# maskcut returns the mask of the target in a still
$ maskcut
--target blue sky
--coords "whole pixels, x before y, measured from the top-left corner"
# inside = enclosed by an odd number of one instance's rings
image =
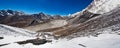
[[[41,12],[45,12],[44,13],[53,15],[56,14],[65,15],[72,14],[76,12],[80,11],[89,5],[92,1],[93,0],[0,0],[0,10],[5,9],[10,9],[15,10],[22,11],[28,14],[32,14]]]

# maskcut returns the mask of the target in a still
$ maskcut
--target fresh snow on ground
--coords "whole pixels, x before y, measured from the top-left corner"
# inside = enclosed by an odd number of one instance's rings
[[[12,43],[20,41],[23,41],[29,39],[33,39],[34,37],[21,36],[14,36],[10,35],[12,36],[2,36],[5,38],[0,40],[0,44]]]
[[[3,39],[0,39],[0,45],[10,43],[10,44],[4,46],[0,46],[0,48],[120,48],[120,35],[114,34],[108,34],[110,33],[102,34],[98,35],[98,37],[89,36],[83,37],[77,37],[70,39],[63,38],[63,39],[56,40],[52,39],[52,42],[50,42],[40,45],[34,45],[31,43],[26,44],[22,45],[15,43],[15,42],[28,40],[30,39],[34,39],[37,37],[33,36],[31,36],[35,34],[30,31],[14,27],[12,27],[0,24],[0,37],[3,37]],[[107,32],[109,32],[108,30]]]
[[[0,36],[8,35],[19,36],[31,36],[35,35],[35,32],[23,29],[14,27],[9,26],[1,24],[0,25]]]
[[[120,35],[112,34],[102,34],[97,37],[89,36],[91,37],[80,37],[74,38],[70,40],[63,38],[65,39],[53,40],[53,42],[44,44],[42,45],[34,45],[30,43],[29,44],[21,45],[20,45],[16,43],[12,43],[8,45],[0,47],[1,48],[120,48]],[[27,39],[29,39],[29,37],[27,38],[14,37],[8,36],[8,37],[2,40],[0,40],[0,43],[3,43],[7,41],[7,42],[12,41],[12,42],[15,41]]]

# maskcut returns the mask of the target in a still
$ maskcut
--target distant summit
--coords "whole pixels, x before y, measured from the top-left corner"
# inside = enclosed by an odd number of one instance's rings
[[[21,15],[25,15],[25,13],[23,12],[10,10],[9,9],[7,10],[0,10],[0,16],[12,16],[16,15],[20,16]]]

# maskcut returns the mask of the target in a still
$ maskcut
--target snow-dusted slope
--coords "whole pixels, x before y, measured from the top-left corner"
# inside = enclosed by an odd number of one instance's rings
[[[8,26],[6,25],[0,24],[0,37],[3,37],[3,39],[0,39],[0,46],[2,44],[11,43],[19,41],[21,41],[29,39],[35,38],[36,33],[31,31],[20,28]]]
[[[21,28],[13,27],[1,24],[0,25],[0,47],[5,44],[9,44],[14,43],[21,41],[24,41],[32,39],[36,39],[37,37],[36,38],[37,32],[35,32],[27,30]],[[44,38],[48,39],[53,39],[52,34],[50,37],[50,33],[40,33],[43,34],[43,35],[42,37],[42,35],[38,38],[43,39],[43,37],[44,35],[45,36]],[[48,36],[49,34],[49,38]],[[41,40],[41,42],[42,42],[42,41]]]
[[[108,12],[112,10],[118,6],[120,6],[120,0],[94,0],[90,6],[89,6],[87,10],[93,13],[102,14]]]
[[[0,24],[0,37],[5,37],[2,39],[0,39],[0,45],[10,43],[10,44],[4,46],[0,46],[0,48],[119,48],[120,46],[120,42],[119,44],[120,40],[120,35],[115,34],[111,34],[105,33],[107,34],[102,34],[98,35],[98,37],[89,36],[83,37],[78,37],[70,39],[64,38],[65,39],[54,40],[53,38],[52,42],[47,43],[40,45],[34,45],[30,43],[21,45],[14,42],[22,41],[35,38],[36,37],[29,37],[35,34],[34,33],[30,31],[14,27],[12,27],[5,25]],[[112,31],[107,31],[106,29],[106,32],[110,32]]]
[[[13,36],[32,36],[36,33],[35,32],[29,31],[24,29],[13,27],[5,25],[0,24],[0,36],[12,35]]]
[[[86,8],[79,12],[77,12],[71,15],[71,16],[75,17],[73,16],[78,16],[82,14],[84,14],[82,13],[86,10],[92,13],[97,14],[102,14],[110,11],[114,9],[119,6],[120,6],[120,0],[93,0],[93,2],[87,7]]]
[[[55,39],[53,42],[44,44],[42,45],[34,45],[30,43],[28,44],[22,45],[16,44],[18,43],[14,43],[4,46],[0,47],[1,48],[19,48],[17,47],[22,48],[119,48],[120,46],[120,42],[119,44],[120,40],[120,35],[110,34],[102,34],[97,37],[91,37],[93,36],[87,37],[80,37],[74,38],[70,40],[66,39],[61,39],[56,41]],[[8,39],[5,40],[0,40],[0,44],[1,43],[3,43],[1,41],[6,41],[7,40],[7,42],[9,38],[9,40],[11,40],[9,37]],[[21,40],[24,39],[23,37]]]

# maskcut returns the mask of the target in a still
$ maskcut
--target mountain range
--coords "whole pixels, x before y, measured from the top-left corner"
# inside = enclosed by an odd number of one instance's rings
[[[37,14],[25,14],[25,13],[20,11],[6,10],[0,10],[0,47],[3,46],[2,48],[6,48],[10,47],[12,48],[16,46],[16,47],[27,48],[41,48],[39,47],[46,48],[119,48],[120,46],[119,42],[120,38],[120,0],[93,0],[93,2],[84,9],[81,11],[75,13],[68,16],[54,15],[54,16],[43,13],[42,12]],[[41,34],[41,35],[46,37],[46,40],[51,40],[47,42],[48,43],[42,45],[36,46],[34,44],[30,44],[33,43],[30,39],[32,39],[38,37],[39,35],[40,32]],[[34,42],[35,43],[39,43],[38,42],[39,39],[37,38],[36,42]],[[20,44],[15,44],[19,42]],[[20,45],[23,43],[24,43],[24,45]],[[25,43],[30,43],[28,44],[26,45]],[[4,46],[4,45],[8,45],[9,46]],[[10,41],[7,40],[11,40],[12,41]],[[52,42],[49,42],[51,41],[52,39]],[[25,42],[28,41],[30,42]],[[43,41],[45,41],[44,39]],[[26,41],[23,41],[24,40]]]
[[[52,20],[64,19],[68,17],[63,17],[59,15],[55,15],[53,16],[42,13],[42,12],[37,14],[33,14],[29,15],[24,13],[24,12],[15,11],[11,10],[0,10],[0,23],[3,24],[4,24],[17,27],[27,27],[28,26],[40,24],[51,21]]]

